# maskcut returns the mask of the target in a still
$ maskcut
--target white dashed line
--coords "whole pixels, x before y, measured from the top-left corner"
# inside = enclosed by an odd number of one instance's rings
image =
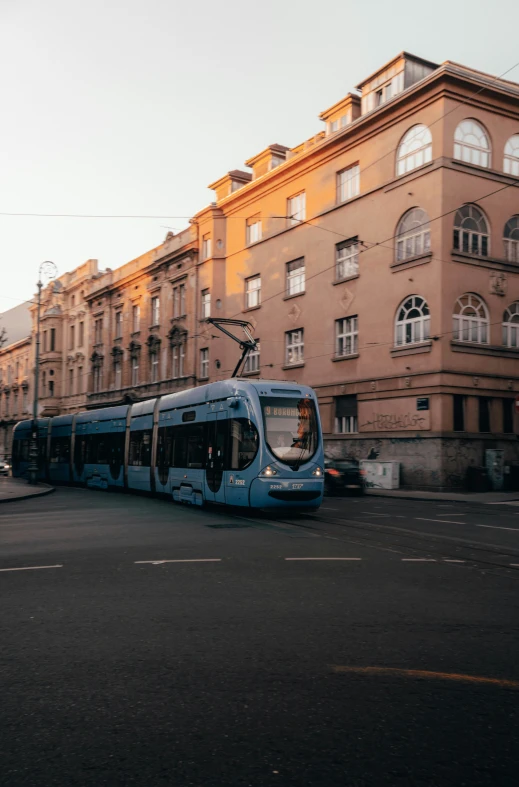
[[[515,567],[519,567],[519,564],[517,563],[511,563],[510,566]]]
[[[440,519],[425,518],[415,517],[415,520],[422,521],[427,521],[441,523],[449,523],[456,524],[465,525],[468,523],[464,522],[454,521],[450,520]]]
[[[216,559],[174,559],[154,560],[150,560],[134,561],[135,564],[142,564],[161,565],[167,563],[202,563],[221,562],[220,558]]]
[[[513,528],[497,526],[493,526],[480,524],[476,524],[475,526],[484,528],[493,529],[504,530],[506,531],[519,532],[519,528]]]
[[[375,512],[367,511],[361,511],[360,513],[368,514],[372,516],[383,517],[388,517],[391,515],[387,514],[380,514]]]
[[[1,572],[15,571],[34,570],[60,568],[64,566],[61,564],[55,564],[57,565],[37,566],[18,567],[8,568],[4,568],[0,569]]]
[[[401,558],[402,562],[437,562],[436,559],[420,558]]]
[[[286,561],[361,561],[363,558],[353,557],[287,557],[283,559]]]
[[[444,559],[443,562],[448,563],[463,563],[467,562],[465,560],[449,559]]]

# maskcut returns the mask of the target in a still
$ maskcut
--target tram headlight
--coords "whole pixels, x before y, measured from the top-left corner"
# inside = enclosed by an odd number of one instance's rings
[[[261,475],[269,477],[271,477],[277,474],[277,472],[273,467],[269,466],[267,466],[261,473]]]
[[[312,475],[316,477],[321,477],[323,476],[323,472],[322,468],[318,466],[312,471]]]

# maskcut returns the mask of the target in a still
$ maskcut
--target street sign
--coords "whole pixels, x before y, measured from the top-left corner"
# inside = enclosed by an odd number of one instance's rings
[[[428,411],[429,409],[429,398],[427,397],[419,397],[416,401],[417,411]]]
[[[516,395],[515,400],[515,411],[518,415],[519,413],[519,395]]]

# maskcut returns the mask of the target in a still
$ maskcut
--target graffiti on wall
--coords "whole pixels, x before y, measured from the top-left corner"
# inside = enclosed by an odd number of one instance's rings
[[[360,424],[360,431],[394,431],[417,430],[426,430],[430,428],[430,417],[428,412],[412,413],[408,413],[399,414],[390,414],[374,413],[372,417]]]

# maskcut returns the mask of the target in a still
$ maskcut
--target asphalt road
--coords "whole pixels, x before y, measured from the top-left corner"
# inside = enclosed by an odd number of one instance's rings
[[[0,785],[177,786],[337,786],[517,785],[519,768],[518,714],[519,684],[519,506],[480,506],[374,498],[328,499],[318,515],[277,518],[184,508],[161,500],[62,488],[49,497],[4,505],[0,511],[1,676]]]

